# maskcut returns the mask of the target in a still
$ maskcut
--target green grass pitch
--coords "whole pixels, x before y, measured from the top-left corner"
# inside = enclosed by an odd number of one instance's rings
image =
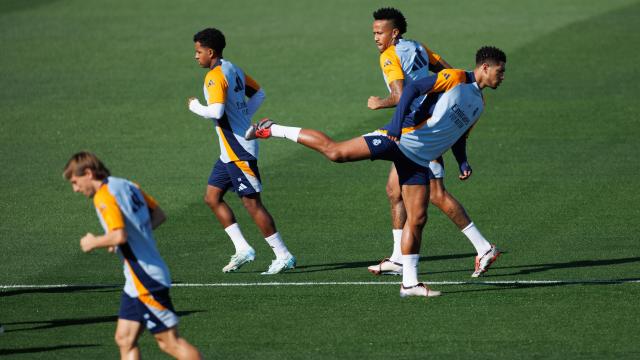
[[[156,197],[168,214],[168,222],[156,232],[160,249],[177,284],[311,283],[315,285],[175,287],[171,294],[181,317],[180,332],[209,358],[245,359],[532,358],[638,358],[640,354],[640,236],[640,148],[639,87],[640,2],[632,0],[454,1],[153,1],[5,0],[0,5],[0,321],[6,330],[0,337],[0,356],[7,359],[56,358],[95,359],[118,357],[113,335],[123,277],[118,259],[103,251],[82,255],[78,242],[83,233],[101,231],[90,202],[72,192],[60,173],[70,154],[85,148],[97,152],[115,175],[131,178]],[[393,110],[369,111],[365,102],[370,95],[386,95],[371,31],[372,11],[382,6],[398,6],[409,20],[407,38],[423,40],[455,67],[471,68],[476,48],[491,43],[508,53],[506,80],[497,91],[486,90],[487,109],[469,140],[469,157],[475,173],[469,182],[457,181],[453,157],[447,154],[447,188],[461,201],[484,234],[507,251],[485,277],[471,283],[432,285],[445,293],[438,299],[399,299],[397,277],[374,278],[364,268],[391,252],[390,220],[384,188],[389,162],[334,164],[294,143],[276,140],[262,143],[260,163],[265,189],[263,199],[300,266],[295,271],[268,278],[261,277],[273,255],[233,193],[226,196],[259,257],[235,274],[220,273],[233,250],[230,242],[202,200],[206,179],[219,151],[210,124],[187,111],[186,97],[201,96],[204,72],[193,60],[192,34],[208,25],[222,29],[228,40],[224,56],[250,73],[264,88],[268,97],[256,117],[269,116],[288,124],[321,129],[337,139],[349,139],[386,123]],[[472,282],[473,248],[444,215],[431,206],[423,243],[420,279],[433,282]],[[148,333],[140,341],[145,358],[164,358]],[[15,288],[19,285],[72,284],[72,288]],[[325,283],[374,282],[363,286]],[[556,279],[558,283],[512,283]]]

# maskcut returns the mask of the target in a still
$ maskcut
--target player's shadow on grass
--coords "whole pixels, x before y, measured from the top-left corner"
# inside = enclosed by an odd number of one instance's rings
[[[9,322],[2,323],[4,324],[6,333],[26,331],[41,330],[71,326],[85,325],[103,323],[115,323],[119,317],[112,315],[110,316],[103,316],[69,319],[57,319],[37,321]],[[189,311],[178,311],[177,313],[180,317],[187,316],[194,313],[206,312],[206,310],[193,310]],[[13,329],[12,327],[21,325],[25,325],[28,327]]]
[[[640,262],[640,257],[632,257],[630,258],[598,260],[582,260],[559,263],[533,264],[508,266],[493,265],[489,273],[482,278],[501,277],[519,275],[524,275],[558,269],[604,266]],[[461,269],[457,270],[431,271],[420,272],[419,275],[427,275],[463,272],[469,272],[469,269]],[[509,269],[520,269],[516,271],[496,273],[496,270],[507,270]],[[433,260],[430,258],[421,258],[421,261],[426,260]],[[501,260],[499,258],[496,264]],[[475,256],[475,254],[471,254],[471,256]],[[505,254],[508,252],[502,252]]]
[[[58,350],[80,348],[93,347],[102,346],[98,344],[69,344],[67,345],[59,345],[44,347],[36,347],[16,349],[0,349],[0,356],[6,355],[21,354],[26,354],[46,352],[54,351]]]
[[[450,291],[445,291],[446,294],[466,293],[477,292],[499,291],[518,290],[531,289],[538,288],[559,287],[569,286],[573,285],[588,286],[617,285],[634,281],[640,281],[640,278],[622,278],[620,279],[597,280],[571,281],[566,281],[554,283],[521,284],[494,284],[478,283],[477,285],[483,288],[471,289],[465,289]]]
[[[354,262],[337,263],[317,264],[311,264],[299,266],[292,272],[287,272],[287,274],[304,273],[328,271],[345,269],[356,268],[364,268],[379,263],[381,259],[362,262],[364,261]],[[472,257],[476,255],[475,253],[466,253],[462,254],[456,254],[444,255],[421,257],[419,261],[429,261],[448,260]]]
[[[82,292],[86,291],[89,292],[110,292],[119,291],[122,287],[122,285],[92,285],[90,286],[76,286],[62,287],[40,288],[25,288],[6,291],[0,292],[0,297],[20,295],[24,294],[45,293],[52,293],[50,294],[59,293]]]
[[[613,259],[597,260],[583,260],[560,263],[534,264],[527,265],[507,266],[502,267],[498,266],[492,267],[492,269],[521,269],[515,272],[496,274],[491,276],[499,277],[504,276],[523,275],[559,269],[574,268],[603,266],[624,264],[631,263],[640,262],[640,257],[632,257],[628,258]]]

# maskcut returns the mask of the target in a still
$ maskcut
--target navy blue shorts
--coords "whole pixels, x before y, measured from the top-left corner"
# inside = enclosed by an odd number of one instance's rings
[[[241,197],[261,192],[262,188],[259,171],[256,160],[246,161],[238,161],[225,163],[218,159],[214,166],[208,180],[208,184],[226,191],[230,188]]]
[[[173,307],[169,294],[169,290],[167,289],[162,291],[156,292],[138,297],[132,297],[123,292],[121,297],[121,301],[118,318],[122,319],[134,321],[144,324],[149,331],[154,334],[159,333],[176,326],[179,319]]]
[[[430,179],[433,175],[428,167],[424,167],[414,162],[403,154],[396,143],[383,134],[376,132],[363,135],[371,153],[371,160],[383,160],[392,161],[396,168],[398,174],[400,185],[428,185]]]

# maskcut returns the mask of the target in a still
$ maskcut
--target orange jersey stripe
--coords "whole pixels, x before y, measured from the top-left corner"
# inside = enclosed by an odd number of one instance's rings
[[[128,260],[125,259],[125,262],[129,270],[134,283],[134,285],[139,295],[139,299],[144,303],[150,306],[159,310],[168,310],[163,305],[156,301],[150,293],[144,286],[140,281],[134,272],[129,264]]]
[[[237,161],[240,159],[239,158],[233,150],[231,146],[229,144],[223,132],[219,126],[216,126],[216,130],[226,150],[230,160],[233,161]]]
[[[248,162],[244,161],[236,161],[235,164],[245,173],[252,176],[257,178],[257,177],[250,167]]]

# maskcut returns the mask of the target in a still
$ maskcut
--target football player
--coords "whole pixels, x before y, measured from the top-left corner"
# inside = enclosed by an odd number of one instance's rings
[[[274,220],[263,204],[260,195],[262,188],[257,161],[258,157],[258,145],[256,141],[244,139],[243,135],[251,125],[251,118],[266,97],[257,82],[237,66],[223,58],[223,53],[226,43],[223,33],[216,28],[208,28],[194,34],[195,58],[199,65],[208,70],[204,80],[204,96],[207,104],[203,105],[194,97],[188,99],[188,108],[196,114],[213,121],[220,145],[220,157],[214,165],[209,178],[205,196],[205,201],[215,215],[235,246],[235,253],[221,271],[226,272],[235,271],[245,264],[254,260],[255,251],[244,238],[233,212],[224,200],[224,196],[228,190],[234,191],[241,199],[244,206],[274,252],[276,258],[262,275],[272,275],[295,267],[296,259],[289,251],[276,227]]]

